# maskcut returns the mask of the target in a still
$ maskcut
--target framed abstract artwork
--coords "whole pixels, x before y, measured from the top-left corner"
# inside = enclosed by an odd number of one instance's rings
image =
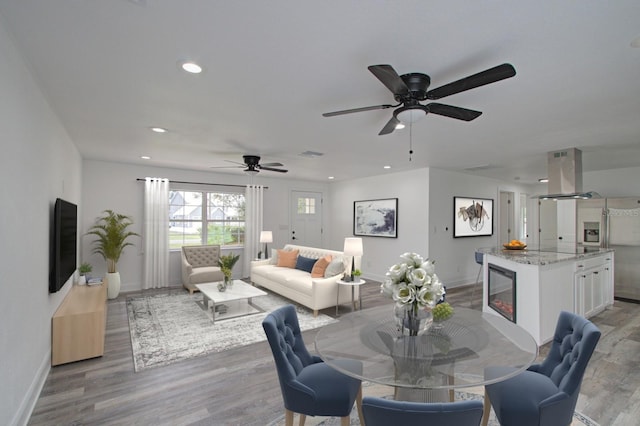
[[[489,236],[493,234],[493,199],[477,198],[454,197],[454,238],[462,237]]]
[[[398,202],[398,198],[392,198],[388,199],[354,201],[354,225],[353,234],[357,236],[367,236],[393,238],[397,238],[397,224]]]

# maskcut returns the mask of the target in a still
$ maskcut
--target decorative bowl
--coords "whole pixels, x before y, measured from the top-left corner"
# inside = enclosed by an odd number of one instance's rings
[[[526,244],[522,245],[515,245],[503,244],[503,247],[507,250],[524,250],[527,246]]]

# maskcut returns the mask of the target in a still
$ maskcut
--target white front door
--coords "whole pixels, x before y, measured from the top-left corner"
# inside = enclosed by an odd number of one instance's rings
[[[289,242],[292,244],[319,248],[323,247],[322,234],[322,193],[314,192],[291,191],[291,197],[290,216],[291,220]]]

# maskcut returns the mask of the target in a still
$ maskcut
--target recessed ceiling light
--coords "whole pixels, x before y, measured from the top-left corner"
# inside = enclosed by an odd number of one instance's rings
[[[630,46],[634,48],[640,48],[640,36],[638,36],[631,41]]]
[[[181,64],[181,68],[185,71],[194,74],[198,74],[202,72],[203,71],[202,67],[195,63],[196,62],[192,62],[188,61],[190,62],[185,62]]]
[[[386,169],[390,169],[392,167],[390,165],[386,165],[382,168]]]
[[[537,182],[542,183],[546,183],[548,182],[548,178],[541,178],[537,180],[539,181]]]
[[[329,176],[328,179],[331,180],[335,179],[334,176]]]
[[[405,127],[406,126],[402,123],[398,123],[395,127],[396,130],[404,129]]]
[[[152,158],[149,156],[142,156],[140,158],[145,160],[149,160]]]
[[[151,127],[150,130],[157,133],[165,133],[168,131],[164,128],[158,127]]]

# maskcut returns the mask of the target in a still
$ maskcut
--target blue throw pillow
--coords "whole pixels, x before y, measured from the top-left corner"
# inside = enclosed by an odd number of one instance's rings
[[[317,259],[308,258],[300,255],[297,258],[295,269],[297,269],[305,271],[311,273],[312,270],[314,265],[317,260]]]

